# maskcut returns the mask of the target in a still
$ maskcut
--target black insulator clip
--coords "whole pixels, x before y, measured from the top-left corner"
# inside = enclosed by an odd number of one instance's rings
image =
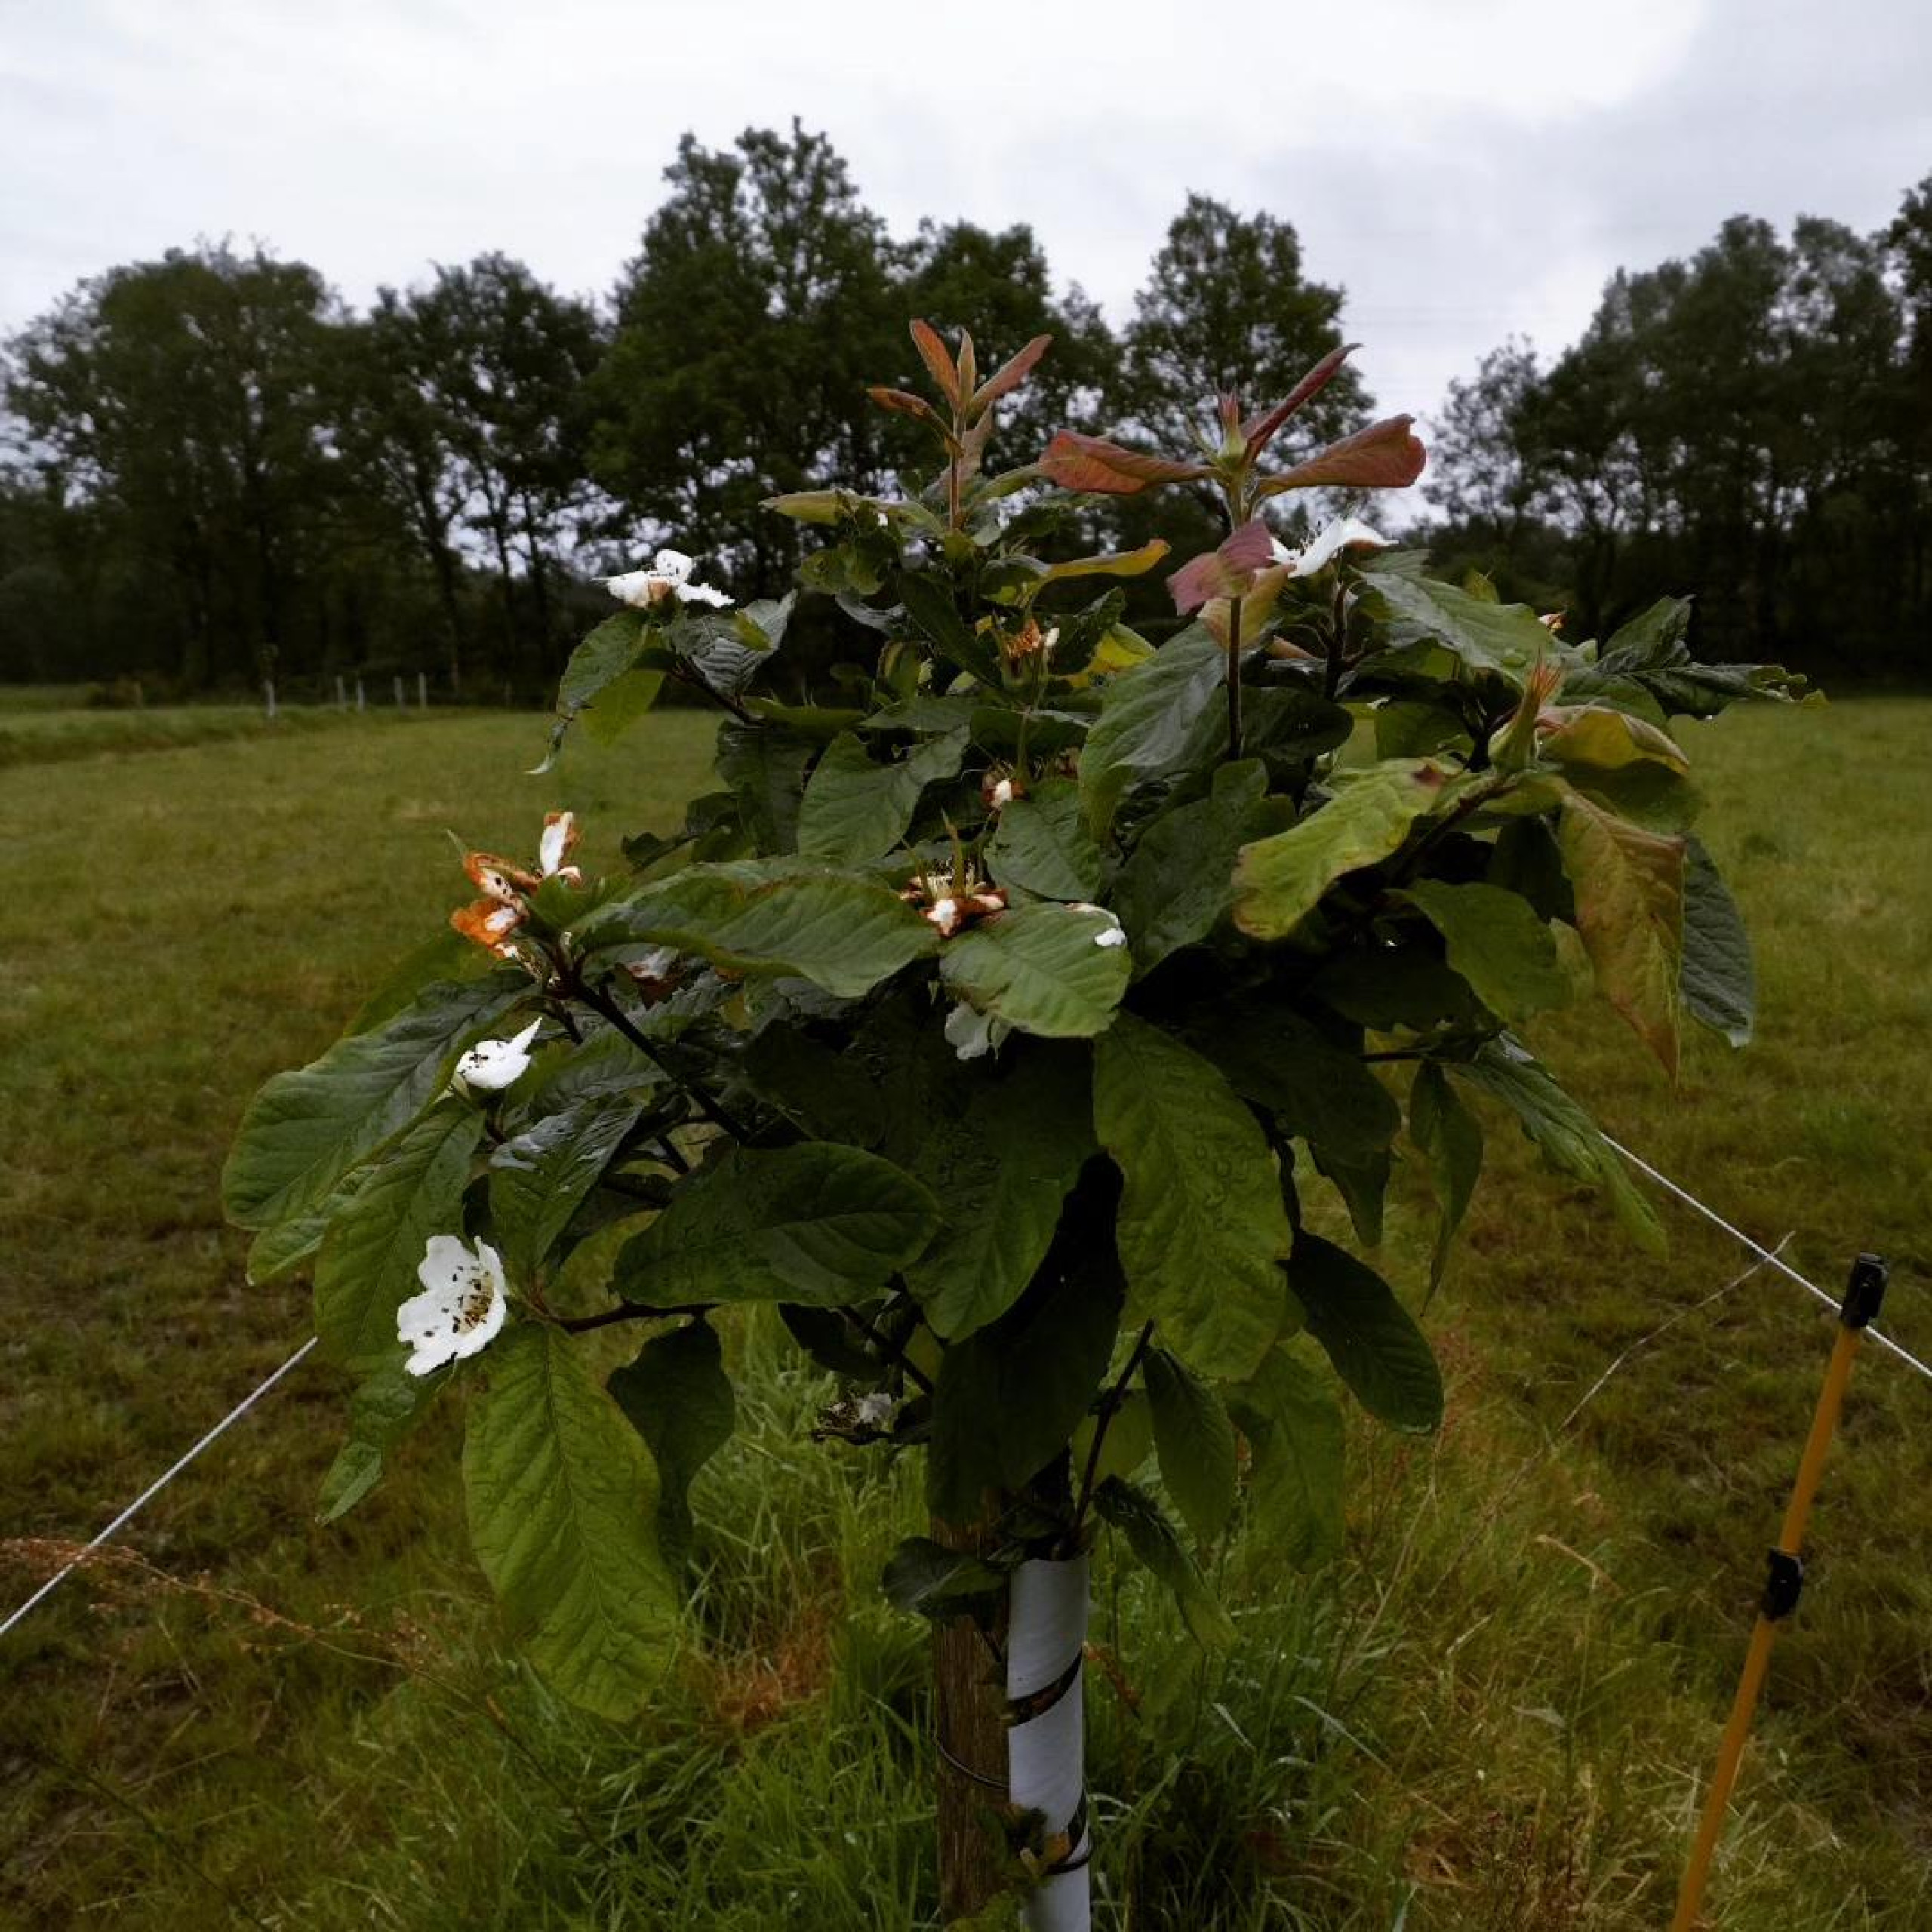
[[[1790,1615],[1797,1607],[1802,1593],[1805,1571],[1801,1558],[1775,1546],[1768,1552],[1768,1573],[1761,1605],[1761,1613],[1767,1620],[1776,1623]]]
[[[1847,1328],[1861,1331],[1877,1318],[1881,1310],[1889,1278],[1889,1265],[1881,1256],[1863,1251],[1854,1263],[1840,1311],[1841,1321]]]

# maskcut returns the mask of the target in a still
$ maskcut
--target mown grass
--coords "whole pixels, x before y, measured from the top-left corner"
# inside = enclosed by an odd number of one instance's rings
[[[878,1566],[918,1511],[914,1474],[806,1439],[821,1386],[758,1321],[732,1336],[746,1413],[741,1438],[700,1480],[705,1579],[691,1637],[645,1721],[619,1731],[574,1716],[501,1651],[461,1543],[450,1417],[426,1432],[383,1491],[334,1531],[311,1521],[340,1404],[332,1377],[306,1368],[157,1503],[130,1540],[143,1565],[91,1567],[0,1647],[0,1911],[23,1925],[756,1927],[906,1927],[931,1912],[922,1637],[878,1599]],[[1760,1273],[1720,1294],[1743,1258],[1679,1216],[1668,1262],[1647,1262],[1494,1121],[1491,1170],[1430,1324],[1451,1374],[1449,1424],[1426,1444],[1356,1432],[1349,1556],[1323,1577],[1223,1565],[1242,1640],[1226,1658],[1201,1660],[1149,1592],[1103,1561],[1093,1744],[1103,1924],[1142,1927],[1647,1927],[1663,1921],[1830,1334],[1802,1292]],[[299,1294],[243,1286],[241,1240],[220,1225],[214,1181],[238,1111],[261,1077],[321,1048],[381,971],[462,895],[444,828],[514,851],[555,802],[586,814],[594,859],[703,783],[709,724],[678,715],[533,781],[538,720],[472,715],[379,720],[0,774],[0,1535],[85,1534],[306,1334]],[[1932,706],[1904,701],[1733,717],[1693,736],[1717,807],[1708,831],[1758,934],[1764,1021],[1749,1053],[1700,1042],[1673,1094],[1604,1020],[1541,1042],[1612,1130],[1832,1286],[1861,1246],[1894,1257],[1893,1324],[1930,1344],[1927,1060],[1930,771],[1915,752]],[[1714,1894],[1726,1927],[1918,1927],[1932,1921],[1931,1386],[1868,1352],[1815,1520],[1812,1591],[1783,1640]],[[1405,1186],[1383,1260],[1405,1291],[1417,1286],[1425,1217]],[[48,1552],[16,1550],[0,1592],[25,1591]]]
[[[174,749],[232,739],[267,737],[279,743],[295,734],[344,728],[353,721],[362,728],[406,721],[392,712],[361,717],[332,708],[284,706],[271,721],[260,706],[220,704],[97,709],[14,705],[0,697],[0,768],[48,764]]]

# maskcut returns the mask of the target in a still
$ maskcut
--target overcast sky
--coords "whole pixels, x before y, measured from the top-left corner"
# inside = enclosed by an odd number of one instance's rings
[[[204,236],[264,240],[321,268],[352,301],[491,247],[507,250],[566,290],[602,294],[635,245],[681,131],[721,146],[745,127],[804,118],[847,155],[864,198],[903,236],[924,216],[1034,226],[1060,281],[1079,281],[1118,322],[1188,189],[1291,220],[1310,275],[1343,285],[1364,379],[1383,408],[1432,411],[1448,380],[1512,332],[1551,350],[1574,338],[1609,272],[1695,250],[1734,211],[1788,223],[1806,211],[1875,229],[1932,168],[1932,4],[1914,0],[1361,0],[1353,7],[1213,8],[1060,0],[991,8],[860,0],[815,8],[794,0],[0,0],[0,328],[17,327],[87,274]],[[989,23],[981,47],[952,22]]]

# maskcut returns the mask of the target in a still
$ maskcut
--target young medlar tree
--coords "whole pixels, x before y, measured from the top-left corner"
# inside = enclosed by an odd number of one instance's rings
[[[818,1433],[878,1452],[921,1451],[933,1533],[905,1540],[884,1577],[891,1597],[937,1621],[943,1905],[956,1915],[1014,1884],[1035,1927],[1084,1927],[1092,1844],[1081,1770],[1081,1655],[1097,1528],[1167,1586],[1202,1644],[1229,1636],[1199,1557],[1235,1537],[1312,1561],[1342,1536],[1343,1390],[1390,1427],[1434,1429],[1443,1395],[1427,1341],[1373,1266],[1303,1223],[1303,1190],[1333,1188],[1368,1248],[1404,1137],[1440,1204],[1433,1278],[1478,1177],[1484,1109],[1514,1119],[1559,1169],[1601,1189],[1639,1241],[1659,1233],[1599,1133],[1515,1031],[1576,995],[1567,949],[1669,1070],[1685,1014],[1741,1042],[1751,1028],[1750,960],[1734,903],[1688,826],[1696,805],[1669,718],[1797,690],[1780,672],[1694,661],[1683,603],[1661,602],[1603,645],[1566,645],[1534,612],[1447,585],[1352,518],[1288,550],[1263,515],[1283,491],[1407,485],[1423,456],[1402,416],[1270,471],[1272,438],[1342,365],[1340,350],[1256,414],[1225,396],[1198,456],[1162,457],[1068,432],[1022,469],[984,472],[995,411],[1048,349],[1041,337],[982,381],[971,344],[912,326],[937,396],[873,392],[930,432],[940,466],[926,486],[891,497],[817,490],[771,506],[823,532],[802,588],[836,601],[863,659],[830,703],[792,705],[761,693],[797,594],[734,610],[674,551],[609,584],[623,607],[584,640],[561,681],[557,742],[580,718],[608,738],[675,685],[718,706],[718,778],[672,835],[638,835],[586,869],[571,814],[552,814],[528,860],[469,854],[477,900],[453,915],[467,964],[432,948],[313,1066],[271,1080],[245,1119],[225,1181],[260,1280],[312,1268],[319,1334],[358,1381],[325,1510],[349,1509],[429,1403],[454,1392],[467,1409],[463,1476],[472,1542],[514,1636],[558,1691],[612,1719],[649,1697],[691,1562],[691,1484],[734,1426],[722,1317],[763,1303],[840,1384]],[[1117,579],[1154,569],[1167,549],[1054,558],[1069,506],[1173,481],[1218,492],[1230,535],[1168,579],[1185,627],[1156,651],[1123,624]],[[632,1357],[602,1375],[613,1328],[638,1337]]]

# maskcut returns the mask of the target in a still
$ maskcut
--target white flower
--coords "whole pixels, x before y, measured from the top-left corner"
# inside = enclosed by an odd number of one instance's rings
[[[473,1248],[457,1235],[430,1236],[417,1272],[425,1291],[402,1303],[396,1314],[398,1340],[413,1349],[405,1366],[412,1375],[423,1376],[449,1361],[475,1355],[502,1329],[506,1312],[504,1276],[499,1255],[493,1247],[479,1240]]]
[[[1094,936],[1093,944],[1105,950],[1121,947],[1127,944],[1127,936],[1119,918],[1109,909],[1088,902],[1071,902],[1069,909],[1097,916],[1106,922],[1102,929]]]
[[[861,1426],[874,1429],[882,1429],[891,1420],[896,1406],[893,1398],[883,1391],[870,1392],[858,1399],[854,1409],[855,1420]]]
[[[628,605],[645,608],[672,597],[681,604],[703,603],[718,608],[729,608],[731,598],[714,587],[689,581],[694,560],[684,553],[667,549],[657,551],[652,567],[606,579],[607,589],[614,597]]]
[[[944,1023],[944,1036],[961,1060],[975,1060],[998,1049],[1011,1029],[1008,1023],[961,1001],[955,1004]]]
[[[988,800],[990,808],[995,811],[1002,810],[1011,803],[1015,795],[1014,782],[1011,777],[1003,777],[993,783]]]
[[[1331,521],[1300,549],[1291,549],[1276,539],[1272,541],[1272,554],[1275,564],[1286,566],[1291,576],[1310,576],[1321,569],[1342,550],[1360,546],[1380,549],[1393,547],[1391,540],[1383,537],[1358,518],[1346,517]]]
[[[472,1090],[495,1091],[506,1088],[520,1078],[531,1064],[530,1044],[540,1028],[541,1020],[533,1020],[528,1026],[509,1039],[481,1041],[462,1056],[454,1069],[454,1079],[460,1086]]]

